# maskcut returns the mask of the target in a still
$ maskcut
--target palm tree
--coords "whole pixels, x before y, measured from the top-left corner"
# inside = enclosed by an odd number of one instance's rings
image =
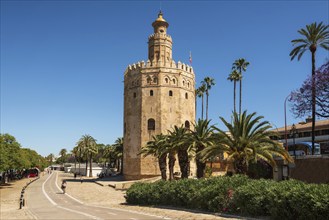
[[[206,99],[206,120],[208,120],[208,103],[209,91],[214,84],[215,86],[215,81],[214,79],[209,77],[205,77],[203,81],[201,83],[205,85],[206,89],[205,87]]]
[[[298,59],[299,61],[305,51],[310,50],[312,57],[312,154],[314,154],[315,128],[315,124],[316,100],[316,96],[315,77],[314,79],[315,73],[315,55],[317,47],[321,47],[325,49],[325,50],[329,50],[329,25],[325,25],[321,22],[318,24],[315,22],[309,25],[306,25],[306,29],[301,29],[297,32],[303,36],[303,38],[292,40],[293,46],[298,45],[290,52],[291,60],[293,60],[298,54]]]
[[[124,142],[123,137],[120,137],[119,139],[118,137],[113,145],[114,149],[114,154],[117,159],[117,165],[118,171],[121,175],[123,172],[123,140]]]
[[[173,161],[173,165],[169,162],[170,166],[170,172],[171,170],[173,175],[173,170],[175,159],[176,152],[178,156],[178,160],[180,168],[181,174],[181,178],[188,178],[189,172],[189,156],[188,152],[187,135],[187,129],[182,126],[181,127],[175,126],[174,127],[171,131],[168,131],[168,137],[170,149],[169,150],[169,161]],[[171,179],[172,178],[174,177],[170,175]]]
[[[149,155],[150,155],[154,156],[158,158],[158,162],[161,174],[162,181],[167,179],[166,169],[167,165],[167,153],[167,136],[166,136],[162,134],[158,134],[160,135],[152,136],[152,140],[147,142],[146,146],[144,146],[141,150],[139,154],[143,155],[145,157]]]
[[[89,167],[90,165],[89,177],[92,177],[92,158],[94,154],[97,154],[98,150],[97,146],[96,141],[92,136],[88,135],[84,135],[80,138],[79,142],[83,147],[85,154],[87,158],[87,161],[89,157]]]
[[[240,76],[240,85],[239,102],[239,114],[241,114],[242,104],[242,72],[245,72],[249,63],[244,58],[240,58],[240,59],[234,61],[232,69],[235,70],[237,70]]]
[[[241,80],[241,76],[237,70],[233,70],[227,79],[234,82],[234,112],[236,112],[236,82]]]
[[[201,117],[203,120],[204,112],[204,94],[206,90],[206,86],[205,84],[201,84],[201,85],[196,91],[196,96],[200,98],[201,96],[202,100],[202,106],[201,113]]]
[[[195,153],[196,157],[197,174],[197,178],[202,178],[204,175],[204,173],[206,165],[205,161],[200,157],[200,153],[202,150],[211,146],[214,144],[214,140],[213,133],[214,129],[213,126],[209,126],[210,120],[207,120],[199,119],[195,125],[194,126],[194,130],[190,131],[192,132],[188,134],[187,142],[190,150]]]
[[[233,113],[233,120],[232,124],[228,123],[224,118],[220,117],[221,120],[228,130],[228,133],[217,128],[215,128],[218,132],[216,136],[216,143],[204,148],[200,155],[203,160],[220,154],[224,152],[228,154],[227,160],[233,162],[235,172],[241,174],[246,174],[248,170],[248,164],[252,161],[257,161],[261,159],[268,163],[273,167],[277,166],[273,156],[278,156],[290,162],[294,162],[288,153],[279,142],[271,139],[270,137],[279,135],[275,132],[270,130],[272,127],[268,121],[260,121],[264,118],[261,116],[255,117],[256,113],[248,114],[245,110],[241,116],[236,113]]]
[[[71,152],[72,152],[72,155],[74,155],[75,168],[74,171],[76,174],[76,166],[78,154],[78,150],[79,151],[77,146],[73,148]]]

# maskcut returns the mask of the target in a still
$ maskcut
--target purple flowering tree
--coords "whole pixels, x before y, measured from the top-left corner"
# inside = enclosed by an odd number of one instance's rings
[[[318,69],[315,73],[314,78],[316,95],[315,96],[316,111],[315,113],[317,117],[329,118],[329,61],[328,61]],[[292,104],[291,110],[295,117],[299,118],[312,113],[312,76],[309,76],[303,83],[300,88],[292,92],[289,100]]]

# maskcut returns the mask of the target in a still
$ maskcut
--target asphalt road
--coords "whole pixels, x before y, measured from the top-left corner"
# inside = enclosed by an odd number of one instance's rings
[[[25,206],[35,219],[57,219],[94,219],[98,220],[113,219],[139,220],[150,219],[170,219],[157,216],[130,211],[112,208],[107,208],[85,204],[67,194],[64,194],[57,184],[58,172],[54,172],[50,175],[45,175],[30,185],[25,192]]]

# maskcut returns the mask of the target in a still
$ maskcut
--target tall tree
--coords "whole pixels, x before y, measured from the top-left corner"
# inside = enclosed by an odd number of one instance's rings
[[[220,117],[221,120],[225,125],[228,132],[217,128],[215,128],[218,132],[215,136],[216,138],[215,143],[204,148],[200,155],[203,161],[208,158],[216,156],[224,152],[228,154],[227,160],[232,162],[236,173],[243,174],[247,174],[249,162],[256,161],[260,159],[264,160],[273,166],[277,166],[273,157],[278,156],[290,162],[293,161],[288,152],[281,146],[279,142],[272,140],[271,137],[279,135],[275,132],[269,129],[273,128],[268,121],[260,121],[264,118],[261,116],[256,117],[256,113],[249,114],[245,111],[239,115],[237,113],[233,113],[233,123],[228,123],[224,118]]]
[[[237,70],[233,70],[230,74],[228,78],[226,78],[232,82],[233,80],[234,86],[233,96],[234,102],[234,107],[233,111],[236,112],[236,82],[240,81],[241,80],[241,76]]]
[[[206,101],[206,120],[208,120],[208,106],[209,90],[213,87],[211,86],[215,85],[215,81],[214,79],[209,77],[205,77],[203,81],[201,83],[205,85]]]
[[[314,154],[315,129],[316,99],[315,75],[315,57],[316,51],[318,47],[323,48],[326,50],[329,50],[329,25],[325,25],[321,22],[318,24],[315,22],[309,25],[306,25],[306,29],[301,28],[298,32],[302,37],[302,38],[291,40],[293,46],[297,46],[290,52],[291,60],[293,60],[297,55],[299,61],[305,51],[310,51],[312,56],[312,114],[312,154]]]
[[[206,86],[205,84],[201,84],[201,85],[196,91],[196,96],[200,98],[201,98],[202,105],[201,108],[201,117],[203,120],[204,116],[204,94],[206,90]]]
[[[316,113],[315,111],[317,117],[329,118],[329,60],[316,71],[314,78],[315,78],[316,96]],[[288,101],[293,102],[292,109],[293,114],[297,117],[304,117],[312,112],[312,77],[308,77],[303,83],[300,88],[292,92],[290,96],[292,98]]]
[[[97,153],[98,149],[97,148],[96,140],[91,136],[86,134],[87,135],[84,135],[80,138],[79,143],[82,145],[88,161],[89,158],[89,167],[90,165],[89,177],[92,177],[92,161],[93,155]]]
[[[66,161],[67,154],[67,150],[64,148],[62,148],[59,153],[60,157],[60,161],[61,163],[65,163]]]
[[[143,155],[145,157],[151,155],[157,158],[161,174],[162,181],[167,179],[167,173],[166,175],[167,169],[167,154],[168,156],[167,149],[167,141],[168,137],[166,135],[160,134],[159,135],[153,136],[152,135],[152,140],[147,142],[146,146],[144,146],[141,150],[139,154]]]
[[[199,119],[194,126],[194,130],[191,131],[191,133],[188,133],[187,143],[191,151],[195,153],[196,156],[195,161],[196,159],[197,173],[197,178],[202,178],[204,175],[204,173],[206,165],[205,161],[200,157],[200,152],[204,149],[214,144],[214,140],[213,136],[214,130],[213,126],[209,126],[210,120],[205,120]]]
[[[118,137],[113,145],[114,149],[114,153],[117,159],[118,164],[117,165],[118,170],[120,173],[121,175],[123,172],[123,145],[124,141],[123,137],[120,137],[119,139]]]
[[[241,58],[234,61],[232,69],[234,70],[237,70],[240,76],[240,81],[239,79],[240,84],[239,101],[239,114],[241,114],[242,110],[242,77],[242,73],[246,71],[247,67],[250,64],[243,58]]]

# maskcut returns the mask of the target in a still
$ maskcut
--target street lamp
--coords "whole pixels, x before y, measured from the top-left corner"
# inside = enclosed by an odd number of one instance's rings
[[[296,159],[296,152],[295,137],[297,133],[298,135],[298,130],[296,128],[295,124],[293,124],[291,130],[290,129],[290,134],[293,139],[294,151],[294,156]]]

